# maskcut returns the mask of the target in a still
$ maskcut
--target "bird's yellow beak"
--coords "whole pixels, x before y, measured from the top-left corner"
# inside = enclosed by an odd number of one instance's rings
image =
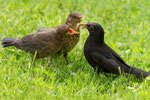
[[[70,35],[76,34],[80,34],[81,33],[74,30],[71,28],[69,28],[67,34]]]

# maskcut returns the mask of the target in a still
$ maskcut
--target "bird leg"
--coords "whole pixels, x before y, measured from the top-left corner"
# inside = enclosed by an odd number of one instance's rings
[[[49,63],[48,65],[50,68],[51,64],[51,61],[52,57],[51,55],[49,59]]]
[[[48,63],[43,57],[42,59],[47,63]]]
[[[69,64],[68,58],[66,53],[65,55],[64,53],[64,57],[65,59],[67,64]]]
[[[42,59],[47,63],[48,63],[49,68],[51,66],[50,62],[51,62],[52,57],[51,55],[49,61],[46,61],[43,57]]]

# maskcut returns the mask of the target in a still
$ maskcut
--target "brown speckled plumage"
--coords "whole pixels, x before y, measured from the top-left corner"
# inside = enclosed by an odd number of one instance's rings
[[[68,30],[69,27],[66,25],[61,25],[59,26],[55,29],[47,30],[40,32],[39,32],[35,34],[29,34],[24,37],[21,39],[17,39],[8,37],[3,39],[2,42],[3,47],[15,46],[15,47],[23,50],[27,52],[31,52],[29,53],[34,54],[36,51],[37,53],[36,59],[37,58],[43,58],[49,56],[51,56],[55,54],[62,48],[63,44],[63,38]]]
[[[63,41],[63,45],[59,52],[56,54],[63,53],[65,57],[66,56],[67,56],[67,53],[73,49],[77,44],[79,40],[80,36],[80,34],[76,34],[70,35],[66,34],[64,37]],[[71,28],[78,32],[79,32],[79,27],[76,26],[81,22],[81,18],[82,18],[81,14],[77,12],[73,12],[69,14],[65,23],[64,24],[69,26]],[[38,31],[48,30],[50,29],[38,29]],[[67,57],[66,58],[66,59],[68,63]]]
[[[75,35],[67,36],[63,39],[63,46],[61,50],[62,53],[65,54],[66,54],[74,48],[77,44],[79,40],[80,36],[79,34],[73,34]]]

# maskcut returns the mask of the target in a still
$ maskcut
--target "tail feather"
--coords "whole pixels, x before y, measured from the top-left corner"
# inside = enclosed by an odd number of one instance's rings
[[[145,78],[150,75],[150,73],[139,69],[137,68],[132,67],[131,70],[131,74],[133,74],[139,77]]]
[[[17,39],[9,37],[2,39],[2,45],[5,49],[5,47],[15,46],[15,43]]]

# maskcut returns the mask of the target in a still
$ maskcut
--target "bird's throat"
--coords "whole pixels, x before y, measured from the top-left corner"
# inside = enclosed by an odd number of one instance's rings
[[[91,34],[89,35],[91,36],[89,36],[91,40],[92,40],[97,43],[104,43],[104,34],[99,35]]]

